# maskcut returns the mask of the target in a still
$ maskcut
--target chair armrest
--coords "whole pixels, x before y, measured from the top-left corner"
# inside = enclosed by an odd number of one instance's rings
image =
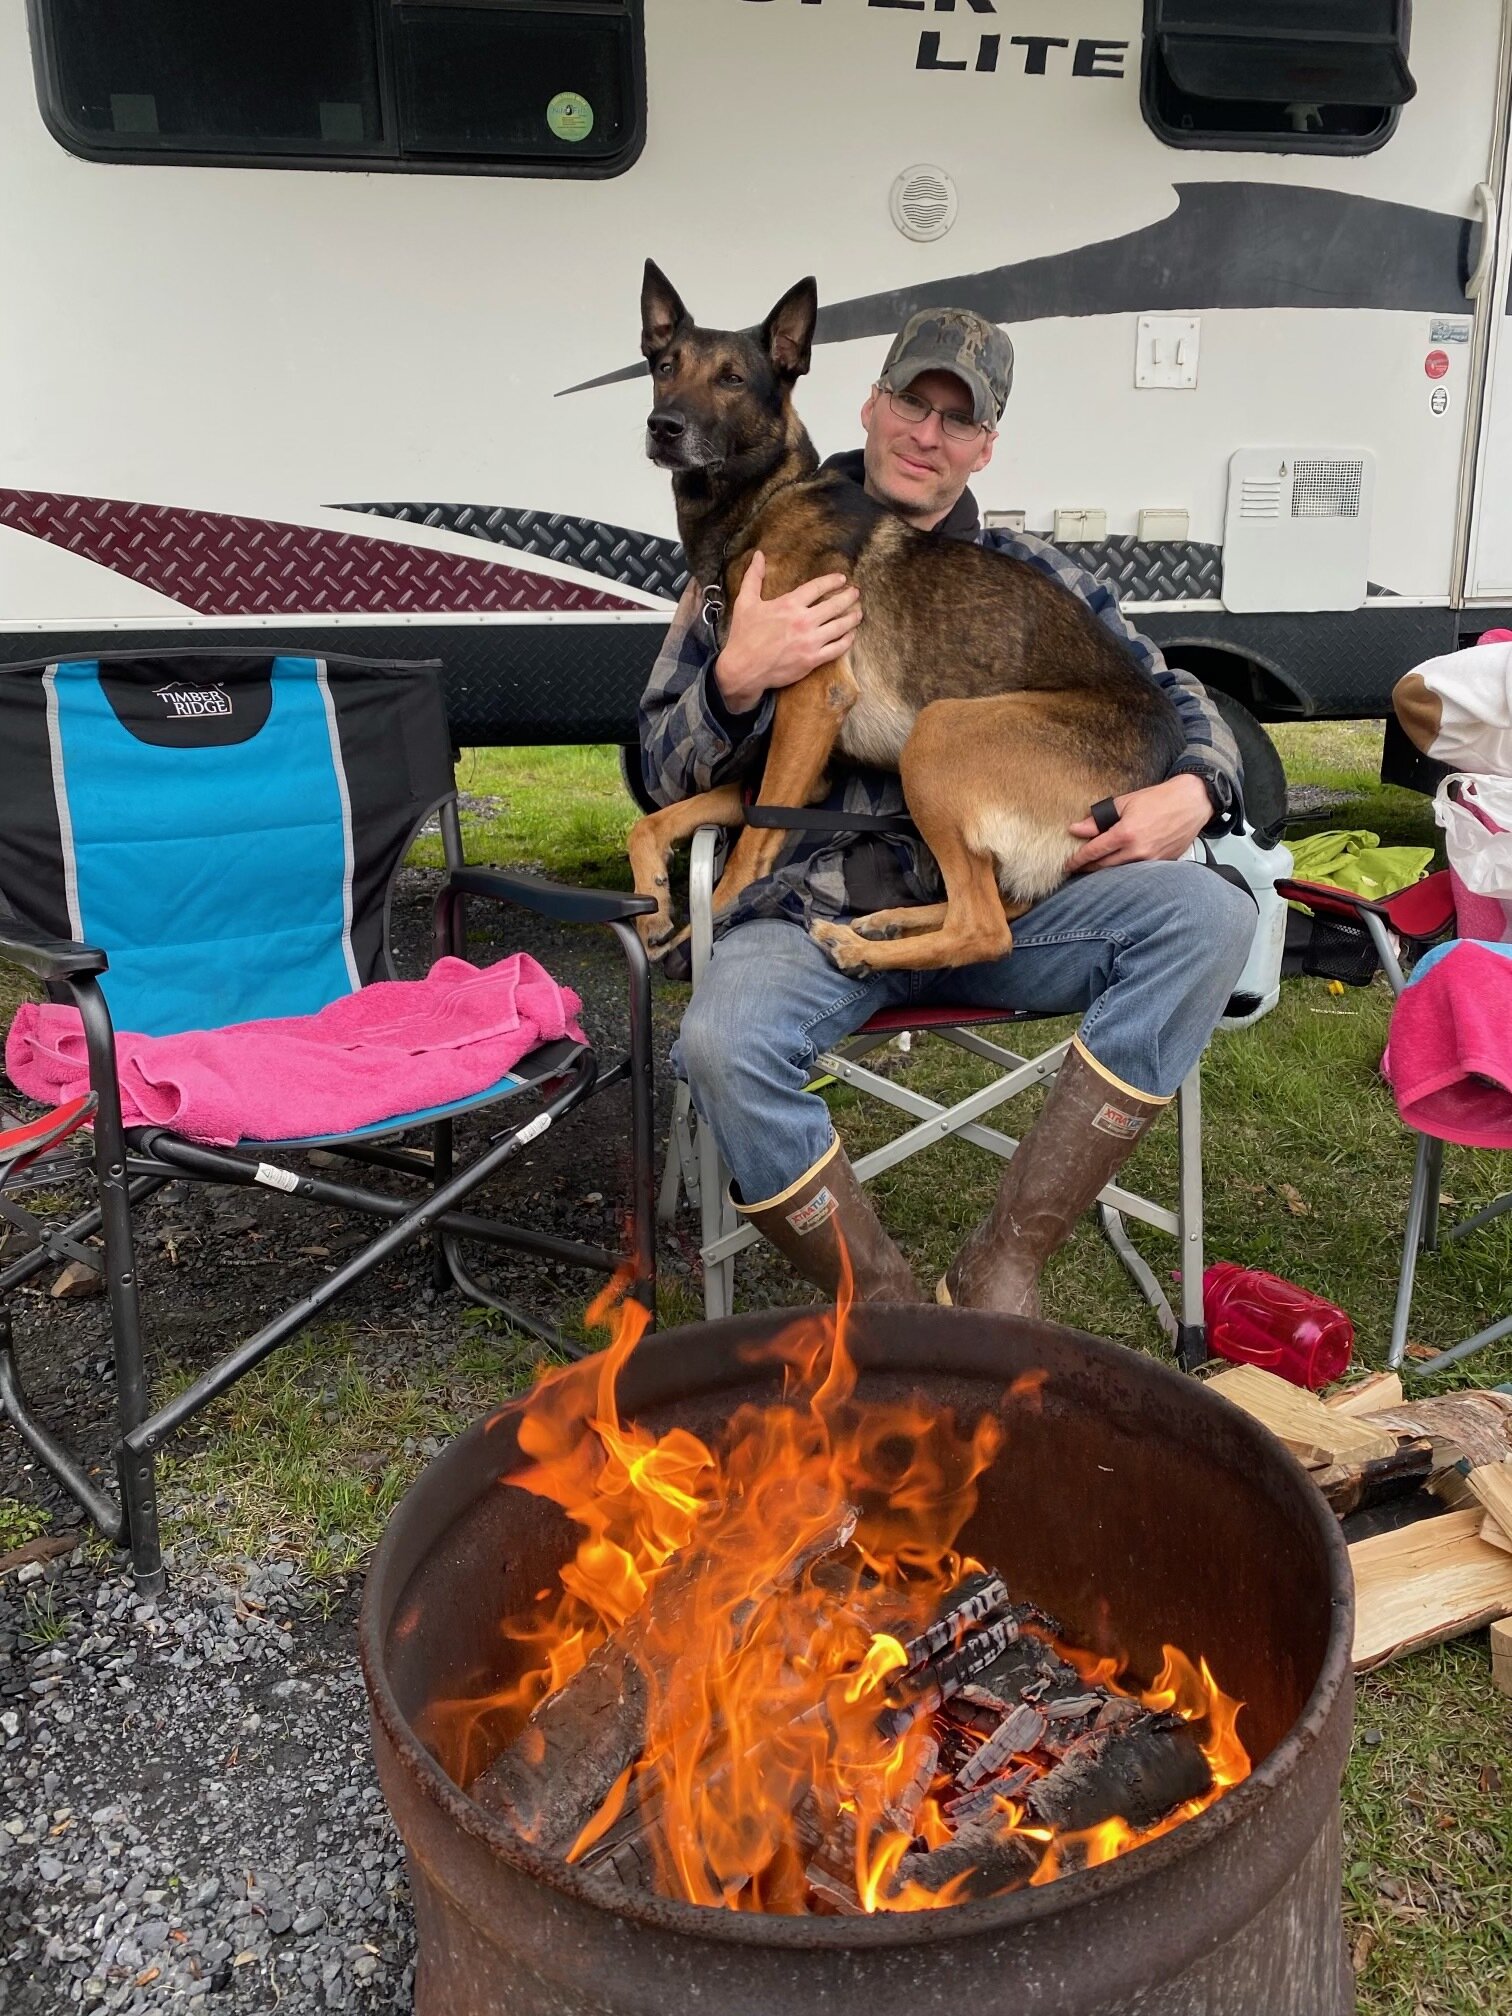
[[[1299,902],[1314,910],[1355,919],[1368,910],[1382,915],[1379,904],[1353,891],[1329,884],[1286,878],[1275,882],[1276,893],[1287,901]]]
[[[38,930],[24,920],[13,916],[0,916],[0,964],[16,965],[43,982],[63,981],[71,977],[94,975],[108,970],[108,958],[103,950],[76,942],[54,938]]]
[[[656,910],[655,898],[608,890],[593,890],[563,884],[523,871],[505,871],[483,868],[463,868],[449,876],[438,897],[438,903],[457,895],[483,897],[513,902],[558,922],[608,923],[621,922]]]
[[[1314,911],[1360,921],[1373,914],[1406,938],[1428,941],[1451,930],[1455,922],[1454,894],[1448,870],[1438,870],[1417,882],[1382,899],[1370,899],[1338,886],[1289,878],[1276,882],[1276,892],[1286,900],[1301,902]]]

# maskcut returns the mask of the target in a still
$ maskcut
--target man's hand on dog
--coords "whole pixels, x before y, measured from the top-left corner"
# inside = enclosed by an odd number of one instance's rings
[[[1212,803],[1203,780],[1191,774],[1180,774],[1159,784],[1113,798],[1119,817],[1103,834],[1090,816],[1069,826],[1070,834],[1085,842],[1067,865],[1070,873],[1147,860],[1178,859],[1213,818]]]
[[[723,701],[734,714],[754,710],[766,691],[791,685],[845,653],[861,620],[859,591],[841,574],[822,575],[781,596],[764,600],[765,556],[759,550],[752,558],[730,613],[729,636],[714,669]]]

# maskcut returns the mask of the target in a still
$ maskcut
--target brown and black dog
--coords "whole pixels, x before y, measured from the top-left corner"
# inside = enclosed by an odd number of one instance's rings
[[[1162,781],[1184,745],[1176,710],[1101,622],[1068,590],[1030,565],[976,545],[922,535],[844,475],[819,472],[817,455],[791,403],[794,382],[808,370],[818,297],[811,277],[788,291],[759,328],[738,333],[697,328],[665,276],[648,260],[642,296],[642,346],[654,383],[646,452],[672,475],[678,522],[690,570],[714,608],[728,611],[757,548],[767,557],[766,594],[774,597],[822,574],[843,573],[860,589],[864,619],[846,654],[779,692],[757,803],[805,807],[823,795],[835,754],[900,772],[907,809],[942,870],[946,902],[813,925],[814,934],[845,971],[955,966],[989,960],[1011,950],[1009,919],[1059,886],[1079,842],[1067,831],[1096,801]],[[732,783],[642,818],[627,842],[637,891],[658,898],[658,912],[639,921],[648,946],[664,947],[675,933],[666,872],[670,849],[704,824],[742,824],[741,788]],[[782,829],[747,827],[735,845],[715,894],[715,917],[773,867],[785,840]]]

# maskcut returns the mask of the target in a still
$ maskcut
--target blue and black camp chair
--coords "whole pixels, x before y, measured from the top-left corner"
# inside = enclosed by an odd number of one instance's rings
[[[551,1329],[487,1291],[467,1272],[460,1241],[505,1246],[584,1268],[628,1272],[633,1294],[651,1309],[654,1295],[650,992],[647,964],[631,920],[650,906],[646,898],[564,887],[531,875],[464,867],[450,744],[435,666],[205,650],[31,664],[0,669],[0,961],[22,968],[80,1010],[91,1072],[98,1203],[61,1230],[20,1213],[40,1243],[0,1273],[0,1302],[59,1257],[101,1259],[84,1241],[102,1231],[117,1390],[119,1499],[112,1497],[28,1407],[6,1328],[0,1327],[0,1403],[27,1442],[107,1536],[129,1546],[139,1586],[150,1592],[163,1582],[153,1462],[165,1438],[403,1244],[433,1237],[438,1276],[553,1342]],[[448,873],[436,904],[437,952],[464,953],[464,905],[471,899],[505,900],[557,921],[606,925],[629,961],[630,1055],[602,1068],[591,1047],[566,1040],[540,1045],[486,1091],[438,1109],[394,1114],[354,1135],[205,1148],[159,1128],[122,1128],[113,1030],[159,1035],[312,1012],[394,972],[389,948],[389,895],[411,839],[430,815],[439,814]],[[274,1186],[292,1196],[383,1220],[376,1237],[164,1406],[150,1409],[139,1312],[131,1207],[169,1181]],[[624,1254],[476,1216],[463,1203],[529,1141],[593,1094],[625,1081],[632,1101],[630,1253]],[[425,1194],[411,1203],[286,1159],[316,1146],[420,1180]],[[505,1100],[520,1116],[462,1168],[454,1162],[456,1115]],[[429,1153],[395,1139],[416,1127],[430,1130]]]

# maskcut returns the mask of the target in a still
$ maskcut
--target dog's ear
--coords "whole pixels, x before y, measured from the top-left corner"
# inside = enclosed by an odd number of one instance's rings
[[[809,371],[813,336],[818,310],[816,280],[811,275],[798,283],[785,294],[770,313],[761,331],[763,344],[779,376],[788,379],[795,379]]]
[[[653,358],[666,348],[681,328],[691,325],[691,318],[675,289],[652,260],[646,259],[641,302],[642,324],[641,349],[647,359]]]

